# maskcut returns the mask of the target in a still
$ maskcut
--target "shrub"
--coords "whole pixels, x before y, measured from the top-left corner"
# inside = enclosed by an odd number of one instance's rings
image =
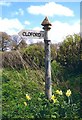
[[[23,62],[20,55],[18,51],[14,51],[10,52],[4,52],[0,55],[2,55],[2,67],[5,68],[12,68],[15,69],[13,68],[17,69],[21,69],[25,66],[23,66]]]

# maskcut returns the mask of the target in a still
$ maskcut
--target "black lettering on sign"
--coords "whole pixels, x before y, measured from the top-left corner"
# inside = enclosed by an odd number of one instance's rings
[[[37,36],[37,33],[33,33],[33,37]]]
[[[32,32],[28,32],[27,36],[31,36],[32,34]]]
[[[23,32],[22,35],[25,36],[26,36],[26,32]]]
[[[43,34],[35,32],[23,32],[22,35],[24,36],[28,36],[37,37],[41,37],[42,36],[43,38]]]
[[[38,37],[41,37],[41,33],[38,33]]]

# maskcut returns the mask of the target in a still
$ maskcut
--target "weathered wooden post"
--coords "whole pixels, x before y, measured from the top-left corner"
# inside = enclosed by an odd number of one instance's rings
[[[51,53],[50,48],[50,42],[52,41],[48,40],[48,32],[51,28],[50,29],[51,24],[46,16],[45,18],[41,24],[41,25],[45,27],[43,27],[44,31],[44,36],[45,50],[45,92],[47,99],[51,99],[52,93],[52,88],[51,75],[51,62],[50,57]]]

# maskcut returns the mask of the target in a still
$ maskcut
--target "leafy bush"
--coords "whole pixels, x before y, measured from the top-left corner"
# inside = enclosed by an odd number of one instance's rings
[[[28,58],[30,62],[31,60],[30,65],[31,66],[33,67],[35,63],[36,67],[38,66],[39,68],[44,67],[44,62],[45,64],[44,59],[44,48],[42,46],[38,45],[34,44],[36,45],[30,45],[25,51],[23,55],[23,59],[28,63]]]
[[[28,60],[32,62],[30,63],[29,61],[30,66],[34,66],[35,63],[36,67],[40,68],[44,68],[45,64],[45,56],[44,45],[38,44],[34,44],[29,46],[28,46],[23,53],[23,58],[28,64]],[[51,61],[53,61],[56,57],[56,50],[55,45],[51,44]]]
[[[64,74],[64,70],[62,66],[55,60],[51,63],[52,73],[52,79],[56,84],[60,84],[58,83],[61,82],[63,79]]]
[[[80,70],[79,71],[80,67],[79,65],[80,55],[80,42],[81,38],[80,40],[80,35],[76,34],[72,35],[67,36],[65,40],[64,40],[60,46],[59,50],[58,51],[57,58],[57,62],[59,62],[62,66],[66,68],[68,74],[69,72],[70,74],[73,73],[78,74]]]

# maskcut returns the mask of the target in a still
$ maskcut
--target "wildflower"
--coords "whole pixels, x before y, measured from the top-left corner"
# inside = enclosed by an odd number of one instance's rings
[[[68,89],[66,93],[67,98],[68,97],[72,94],[70,89]]]
[[[52,95],[51,98],[51,100],[53,100],[57,97],[53,95]]]
[[[53,102],[56,103],[59,101],[56,99],[54,99]]]
[[[27,94],[26,93],[26,98],[27,100],[31,100],[30,96]]]
[[[24,105],[27,106],[27,104],[28,103],[24,102]]]
[[[62,95],[63,94],[61,90],[56,90],[56,92],[57,94]]]
[[[52,95],[51,99],[55,104],[57,101],[56,96]]]

